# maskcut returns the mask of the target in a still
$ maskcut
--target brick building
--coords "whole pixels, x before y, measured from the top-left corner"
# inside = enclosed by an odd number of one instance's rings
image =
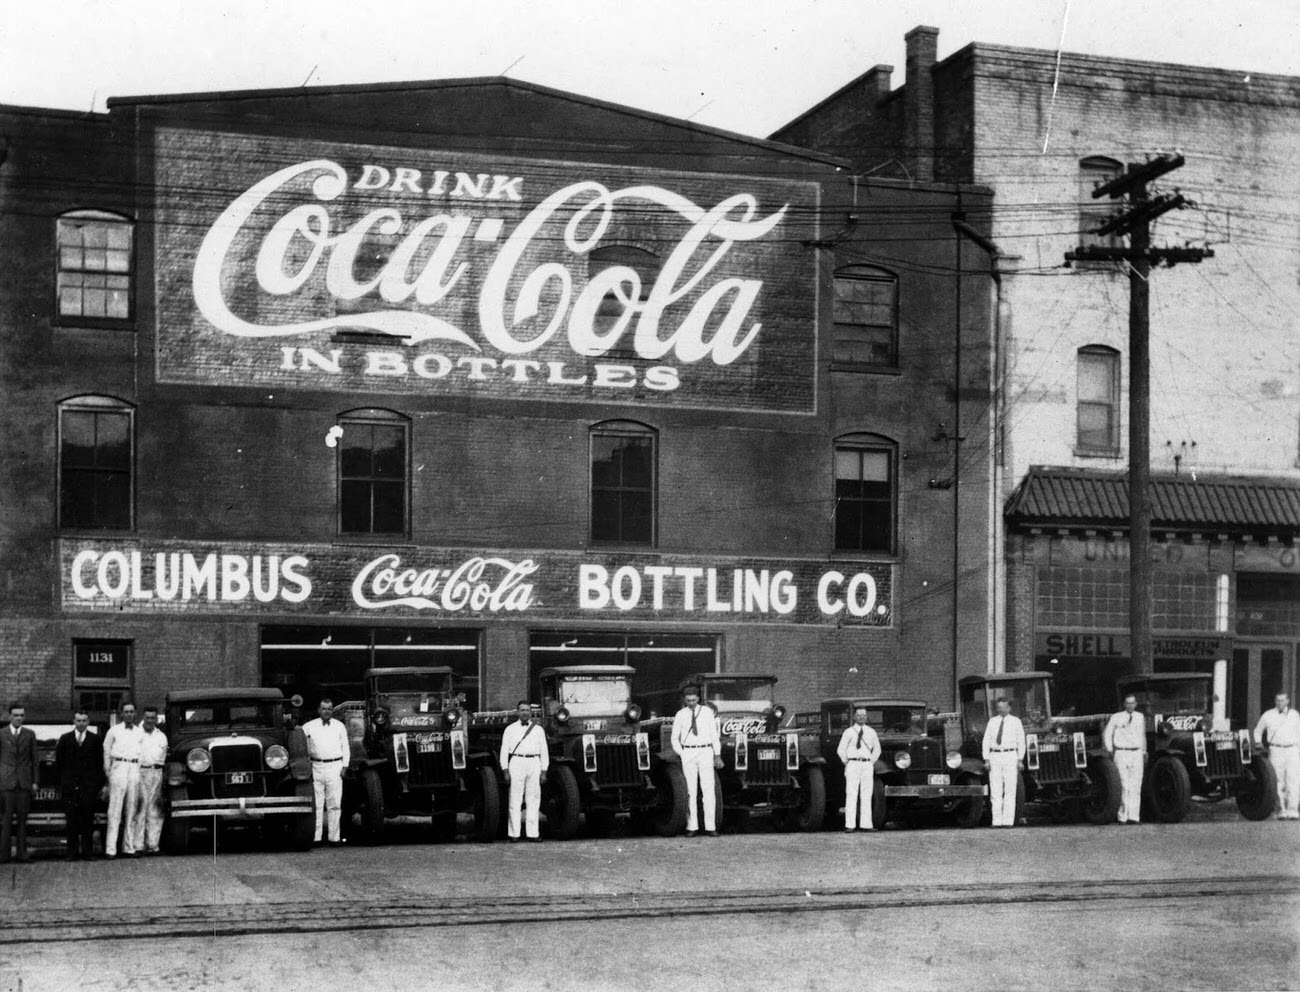
[[[1,286],[0,663],[5,692],[40,709],[87,705],[101,718],[123,697],[156,700],[172,688],[265,683],[314,698],[349,693],[369,664],[450,663],[480,705],[512,705],[546,664],[628,661],[650,689],[700,669],[776,673],[788,707],[863,690],[922,695],[949,705],[955,677],[987,665],[991,474],[954,439],[977,433],[990,392],[990,314],[979,250],[955,236],[949,218],[960,202],[988,215],[987,190],[855,176],[837,159],[508,79],[116,99],[102,116],[0,107],[0,236],[9,275]]]
[[[1205,649],[1187,664],[1230,660],[1235,709],[1243,719],[1257,713],[1280,685],[1294,690],[1300,637],[1300,572],[1294,552],[1300,479],[1300,244],[1297,240],[1300,180],[1292,164],[1300,150],[1300,79],[975,43],[937,61],[937,28],[917,27],[907,35],[906,83],[891,90],[892,66],[875,66],[777,132],[774,139],[845,157],[863,174],[985,185],[995,190],[987,290],[996,300],[993,473],[1007,513],[996,525],[1006,561],[993,587],[998,602],[995,659],[1012,668],[1075,666],[1074,686],[1100,685],[1127,666],[1127,577],[1114,538],[1127,532],[1124,515],[1087,513],[1080,493],[1112,492],[1127,463],[1128,277],[1120,262],[1064,266],[1066,251],[1102,240],[1092,232],[1116,205],[1089,195],[1097,183],[1161,151],[1181,150],[1187,165],[1158,181],[1162,189],[1179,188],[1197,206],[1160,217],[1153,229],[1154,245],[1210,244],[1216,255],[1203,263],[1156,270],[1151,279],[1151,447],[1160,493],[1187,495],[1200,510],[1181,509],[1156,526],[1157,594],[1175,596],[1174,608],[1155,617],[1157,667],[1171,661],[1160,645],[1198,637]],[[1119,652],[1108,664],[1056,651],[1064,635],[1083,645],[1105,637]],[[1108,599],[1059,610],[1051,592],[1064,576]],[[1029,528],[1024,495],[1070,486],[1071,496],[1042,502]],[[1210,578],[1175,579],[1195,559]],[[1176,546],[1200,534],[1196,556]],[[1067,571],[1041,571],[1050,558]]]

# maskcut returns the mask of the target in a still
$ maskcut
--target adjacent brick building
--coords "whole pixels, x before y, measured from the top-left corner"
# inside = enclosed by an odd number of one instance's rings
[[[87,704],[101,719],[124,697],[157,701],[168,689],[265,682],[305,696],[350,693],[368,664],[450,663],[480,705],[513,705],[543,665],[627,660],[656,688],[695,670],[773,672],[789,707],[864,690],[922,695],[948,706],[956,677],[988,666],[992,477],[981,438],[990,391],[990,305],[981,251],[950,224],[958,208],[989,217],[987,189],[853,176],[843,160],[513,81],[495,79],[113,100],[106,115],[0,107],[0,236],[8,271],[0,290],[0,464],[0,670],[5,692],[40,710]]]
[[[918,27],[907,35],[906,84],[891,89],[892,66],[875,66],[777,132],[773,138],[848,158],[863,175],[987,185],[995,190],[986,288],[997,299],[993,466],[1001,501],[1057,478],[1052,466],[1098,490],[1112,488],[1127,462],[1128,276],[1120,263],[1064,266],[1066,251],[1101,239],[1091,233],[1116,206],[1090,196],[1097,183],[1160,152],[1181,150],[1187,165],[1159,181],[1160,189],[1180,188],[1196,207],[1160,217],[1153,230],[1154,244],[1212,246],[1216,255],[1202,264],[1157,270],[1151,277],[1151,469],[1176,491],[1243,486],[1251,506],[1271,505],[1284,494],[1285,514],[1212,514],[1213,497],[1166,527],[1157,522],[1157,593],[1173,558],[1190,560],[1176,544],[1198,533],[1208,543],[1195,554],[1227,598],[1220,602],[1183,582],[1181,607],[1155,618],[1158,666],[1160,644],[1199,636],[1206,649],[1186,663],[1231,662],[1235,712],[1249,719],[1283,686],[1294,691],[1300,638],[1300,571],[1295,554],[1295,494],[1300,487],[1300,247],[1295,220],[1300,212],[1300,78],[976,44],[937,61],[937,28]],[[996,580],[996,664],[1019,668],[1077,666],[1075,685],[1102,685],[1127,664],[1126,564],[1109,551],[1097,558],[1091,541],[1124,536],[1126,520],[1109,513],[1101,524],[1065,498],[1029,530],[1014,500],[998,537],[1009,571]],[[1124,600],[1063,611],[1051,607],[1042,562],[1070,560],[1075,582]],[[1058,635],[1105,639],[1121,648],[1111,664],[1056,651]]]

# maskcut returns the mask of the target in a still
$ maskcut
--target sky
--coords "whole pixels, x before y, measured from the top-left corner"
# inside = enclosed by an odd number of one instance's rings
[[[390,0],[386,2],[270,0],[49,0],[26,3],[0,27],[0,104],[103,111],[107,97],[503,75],[752,135],[770,133],[873,65],[892,64],[895,87],[904,81],[904,34],[918,24],[938,26],[940,59],[974,41],[1233,69],[1300,76],[1300,0],[652,0],[471,0]]]

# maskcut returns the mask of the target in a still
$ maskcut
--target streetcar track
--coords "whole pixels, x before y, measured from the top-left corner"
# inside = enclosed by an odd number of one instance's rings
[[[975,883],[921,886],[875,886],[813,889],[739,890],[720,892],[631,892],[616,894],[445,898],[435,903],[408,897],[360,902],[295,900],[282,902],[176,906],[166,912],[110,907],[39,909],[0,912],[0,944],[137,939],[477,926],[496,924],[535,924],[692,916],[864,911],[971,905],[991,906],[1266,895],[1272,898],[1300,884],[1300,877],[1270,875],[1185,879],[1128,879],[997,885]]]

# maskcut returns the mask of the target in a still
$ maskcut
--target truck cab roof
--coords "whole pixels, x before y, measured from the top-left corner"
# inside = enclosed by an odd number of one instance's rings
[[[839,697],[825,700],[821,704],[822,710],[837,708],[847,705],[852,707],[863,706],[871,708],[892,706],[897,707],[912,707],[926,709],[925,701],[900,697]]]
[[[282,702],[285,698],[282,691],[277,688],[257,687],[237,688],[221,688],[186,690],[175,691],[167,694],[166,705],[225,700],[260,700]]]
[[[1190,680],[1212,681],[1213,677],[1211,673],[1191,672],[1164,672],[1160,673],[1142,673],[1124,676],[1116,680],[1117,687],[1121,689],[1133,686],[1157,682],[1184,682]]]
[[[1031,680],[1050,680],[1054,677],[1048,672],[1027,672],[1020,672],[985,673],[985,674],[965,676],[958,680],[958,685],[962,687],[970,685],[1009,683]]]
[[[368,679],[378,677],[404,675],[455,675],[454,670],[449,666],[397,666],[393,667],[370,668],[365,671],[364,678]]]
[[[549,667],[541,670],[538,675],[539,678],[574,676],[583,676],[604,675],[629,677],[635,674],[635,668],[624,665],[574,665]]]

